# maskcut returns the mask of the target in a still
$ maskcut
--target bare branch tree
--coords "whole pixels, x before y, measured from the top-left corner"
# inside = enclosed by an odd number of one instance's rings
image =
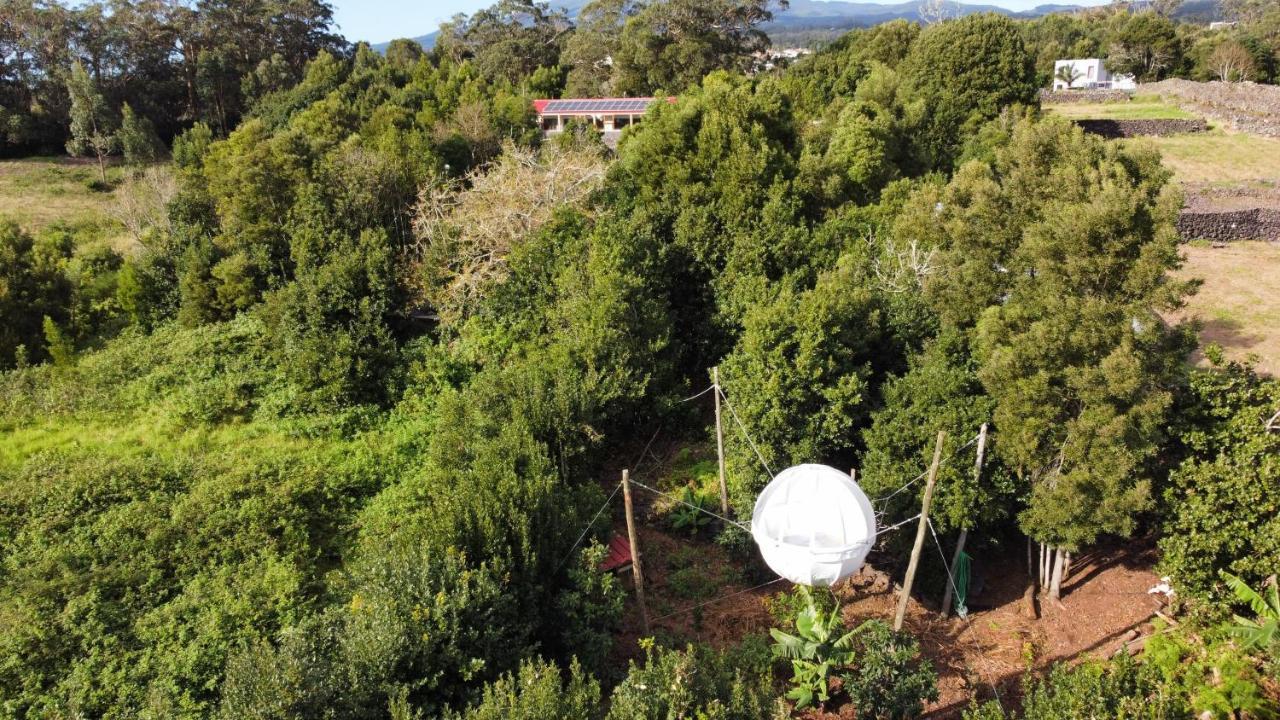
[[[1246,48],[1238,42],[1228,41],[1219,45],[1210,56],[1209,64],[1217,78],[1224,82],[1234,82],[1251,80],[1256,70],[1253,58]]]
[[[916,10],[922,24],[929,25],[941,22],[950,18],[951,12],[947,5],[947,0],[922,0]]]
[[[501,157],[490,167],[472,172],[463,183],[436,184],[421,190],[413,224],[417,243],[410,249],[413,272],[423,298],[436,308],[443,322],[455,322],[467,316],[489,289],[507,278],[507,258],[511,250],[551,219],[555,211],[563,207],[585,207],[586,200],[603,182],[606,165],[601,153],[595,148],[563,149],[550,144],[540,152],[507,144]]]

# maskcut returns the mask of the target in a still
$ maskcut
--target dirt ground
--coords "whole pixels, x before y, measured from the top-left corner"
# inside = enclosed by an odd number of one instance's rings
[[[1195,317],[1201,324],[1202,343],[1216,343],[1222,346],[1228,358],[1242,360],[1251,355],[1256,356],[1258,370],[1274,376],[1280,374],[1280,243],[1238,242],[1219,247],[1188,243],[1181,247],[1187,261],[1179,276],[1203,279],[1203,285],[1176,318]],[[1198,351],[1193,361],[1204,363],[1203,357]]]
[[[926,708],[928,718],[958,718],[974,695],[984,701],[997,692],[1003,701],[1016,701],[1021,677],[1029,663],[1039,670],[1057,661],[1071,661],[1090,655],[1107,658],[1129,639],[1150,632],[1150,621],[1160,604],[1146,591],[1159,581],[1150,568],[1154,559],[1148,546],[1106,549],[1078,558],[1064,584],[1062,602],[1038,604],[1038,618],[1027,617],[1023,597],[1026,581],[1025,556],[985,558],[987,585],[970,602],[974,608],[967,619],[941,617],[936,611],[937,597],[923,603],[913,598],[905,628],[921,639],[923,649],[939,672],[940,699]],[[765,633],[773,624],[766,600],[792,588],[785,580],[757,588],[764,581],[743,576],[715,590],[717,597],[693,611],[688,610],[702,602],[676,598],[668,558],[686,548],[694,547],[706,572],[713,575],[732,565],[722,549],[707,541],[675,535],[646,524],[640,531],[651,634],[675,643],[696,641],[722,647],[752,633]],[[850,627],[871,618],[892,622],[898,588],[870,565],[859,574],[832,589],[841,600],[845,619]],[[640,656],[636,641],[642,636],[638,608],[632,595],[627,608],[625,627],[617,645],[617,668]],[[631,575],[624,574],[624,586],[632,589]],[[625,533],[625,526],[618,522],[614,532]],[[839,718],[836,714],[805,716]]]

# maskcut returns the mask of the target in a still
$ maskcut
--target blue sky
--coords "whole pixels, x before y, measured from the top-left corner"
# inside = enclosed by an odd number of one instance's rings
[[[332,0],[335,10],[335,18],[343,35],[353,41],[381,42],[400,37],[420,36],[435,30],[441,22],[460,12],[468,13],[492,4],[494,0]],[[967,0],[975,3],[999,5],[1013,10],[1025,10],[1047,2],[1060,2],[1064,4],[1096,5],[1105,3],[1110,0]],[[884,2],[895,2],[899,0],[880,0]]]

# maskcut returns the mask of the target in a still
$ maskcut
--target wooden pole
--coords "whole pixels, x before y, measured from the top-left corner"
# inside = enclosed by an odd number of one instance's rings
[[[643,634],[649,635],[649,624],[644,592],[644,585],[640,547],[634,519],[633,507],[629,477],[629,470],[625,469],[622,472],[622,482],[624,494],[624,503],[627,529],[631,548],[633,577],[637,600],[641,614]]]
[[[977,443],[977,448],[974,472],[975,487],[979,484],[983,462],[988,425],[985,423],[981,425]],[[954,569],[957,565],[966,543],[968,528],[962,528],[958,538],[956,548],[951,563],[951,568]],[[947,581],[941,611],[944,618],[949,616],[954,588],[952,582]]]
[[[721,412],[721,403],[718,367],[712,367],[712,372],[715,400],[715,415],[718,461],[719,484],[721,507],[721,513],[724,517],[728,517],[729,510],[728,503],[725,464],[724,445]]]
[[[894,623],[894,631],[901,630],[904,620],[917,567],[924,542],[930,508],[941,458],[942,447],[946,436],[945,431],[940,431],[937,438],[933,460],[929,471],[922,504],[922,511],[919,521],[915,541],[901,592]]]

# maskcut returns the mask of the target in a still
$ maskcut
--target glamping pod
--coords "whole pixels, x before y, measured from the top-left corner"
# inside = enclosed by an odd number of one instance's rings
[[[875,513],[867,496],[849,476],[832,467],[816,464],[803,464],[786,469],[778,474],[757,499],[751,523],[752,534],[766,563],[778,574],[795,583],[812,586],[828,586],[858,571],[876,540]]]

